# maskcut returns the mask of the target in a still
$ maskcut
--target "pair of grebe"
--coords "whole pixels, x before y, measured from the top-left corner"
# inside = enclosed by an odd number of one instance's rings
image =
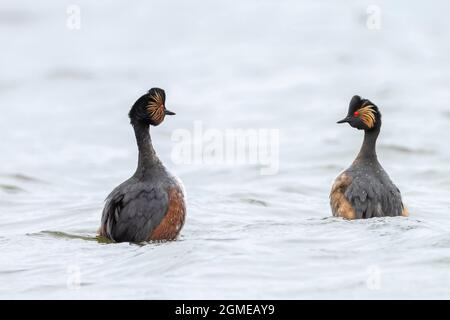
[[[135,132],[139,153],[138,168],[133,176],[113,190],[107,198],[101,221],[99,235],[117,242],[138,242],[156,240],[175,240],[185,222],[186,208],[184,189],[180,181],[168,171],[157,156],[153,148],[149,131],[150,126],[157,126],[163,122],[166,116],[176,114],[166,109],[165,105],[166,97],[164,90],[157,88],[152,88],[135,102],[129,114],[130,120]],[[402,202],[400,191],[393,183],[378,161],[376,153],[376,143],[381,127],[381,114],[377,106],[368,100],[355,95],[351,100],[347,117],[337,123],[348,123],[353,127],[366,132],[361,150],[352,165],[337,177],[330,194],[330,202],[333,216],[349,219],[358,219],[389,216],[407,216],[408,213]]]

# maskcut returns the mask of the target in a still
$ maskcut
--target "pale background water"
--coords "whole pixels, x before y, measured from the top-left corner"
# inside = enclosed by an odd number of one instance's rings
[[[264,298],[271,299],[326,298],[450,298],[450,133],[450,3],[444,0],[427,3],[420,1],[181,1],[44,1],[1,1],[0,8],[0,298],[166,298]],[[137,151],[127,112],[134,101],[153,85],[167,89],[167,106],[178,113],[152,132],[158,154],[171,170],[183,180],[188,194],[188,220],[178,241],[161,244],[101,244],[94,240],[106,194],[135,171]],[[346,114],[349,99],[356,93],[369,98],[380,106],[384,119],[378,150],[380,161],[401,190],[411,213],[411,218],[389,218],[350,222],[330,217],[328,195],[333,179],[353,161],[362,140],[362,132],[335,123]],[[205,129],[259,128],[280,129],[280,169],[277,175],[262,176],[258,165],[215,166],[211,165],[176,165],[171,161],[172,135],[175,129],[192,129],[195,121],[201,121]],[[71,3],[81,7],[81,30],[66,28],[66,9]],[[381,29],[368,30],[366,9],[371,3],[381,9]]]

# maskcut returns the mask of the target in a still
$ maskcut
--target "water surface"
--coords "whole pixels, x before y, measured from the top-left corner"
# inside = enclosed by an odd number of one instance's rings
[[[0,298],[105,298],[109,299],[226,298],[282,299],[315,298],[450,298],[450,150],[448,146],[450,119],[450,39],[449,2],[377,1],[382,17],[380,31],[366,28],[367,1],[328,2],[270,1],[189,1],[163,1],[105,2],[77,1],[81,9],[81,30],[75,31],[66,28],[66,3],[19,1],[3,1],[0,7],[0,35],[3,44],[0,56]],[[137,152],[126,113],[138,96],[154,85],[167,89],[167,106],[178,114],[151,131],[156,149],[167,166],[183,180],[188,194],[188,220],[178,241],[143,245],[97,241],[95,236],[106,194],[135,171]],[[343,117],[353,93],[371,98],[383,111],[383,127],[378,150],[380,161],[401,190],[411,213],[411,218],[386,218],[352,222],[330,217],[328,195],[333,179],[353,161],[362,140],[362,133],[334,123]],[[171,160],[171,135],[174,129],[192,129],[195,121],[201,121],[206,129],[266,128],[280,130],[280,167],[277,175],[262,176],[258,165],[215,166],[211,165],[175,165]]]

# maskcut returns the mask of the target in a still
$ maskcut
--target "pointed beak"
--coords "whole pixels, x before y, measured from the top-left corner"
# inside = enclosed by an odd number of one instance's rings
[[[351,117],[347,117],[337,122],[337,124],[340,124],[349,122],[350,118]]]
[[[166,109],[164,112],[165,112],[165,115],[176,115],[176,113]]]

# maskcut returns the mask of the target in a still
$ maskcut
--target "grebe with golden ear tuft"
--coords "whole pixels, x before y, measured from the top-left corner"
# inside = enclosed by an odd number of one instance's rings
[[[379,162],[376,153],[376,143],[381,127],[381,114],[377,106],[367,99],[362,99],[358,96],[354,96],[351,100],[347,117],[337,123],[349,123],[350,126],[365,131],[364,140],[360,152],[350,167],[337,177],[331,191],[330,198],[330,202],[333,216],[342,217],[346,219],[358,219],[389,216],[408,216],[408,212],[403,204],[401,194],[399,190],[394,184]]]
[[[157,88],[152,88],[135,102],[129,113],[130,120],[135,132],[139,153],[138,167],[134,175],[113,190],[107,198],[103,212],[99,231],[99,235],[118,242],[138,242],[154,240],[172,240],[176,238],[184,224],[186,211],[184,189],[180,181],[169,172],[157,156],[152,144],[149,130],[151,125],[156,127],[163,122],[166,115],[176,114],[166,109],[165,104],[166,96],[164,90]]]

